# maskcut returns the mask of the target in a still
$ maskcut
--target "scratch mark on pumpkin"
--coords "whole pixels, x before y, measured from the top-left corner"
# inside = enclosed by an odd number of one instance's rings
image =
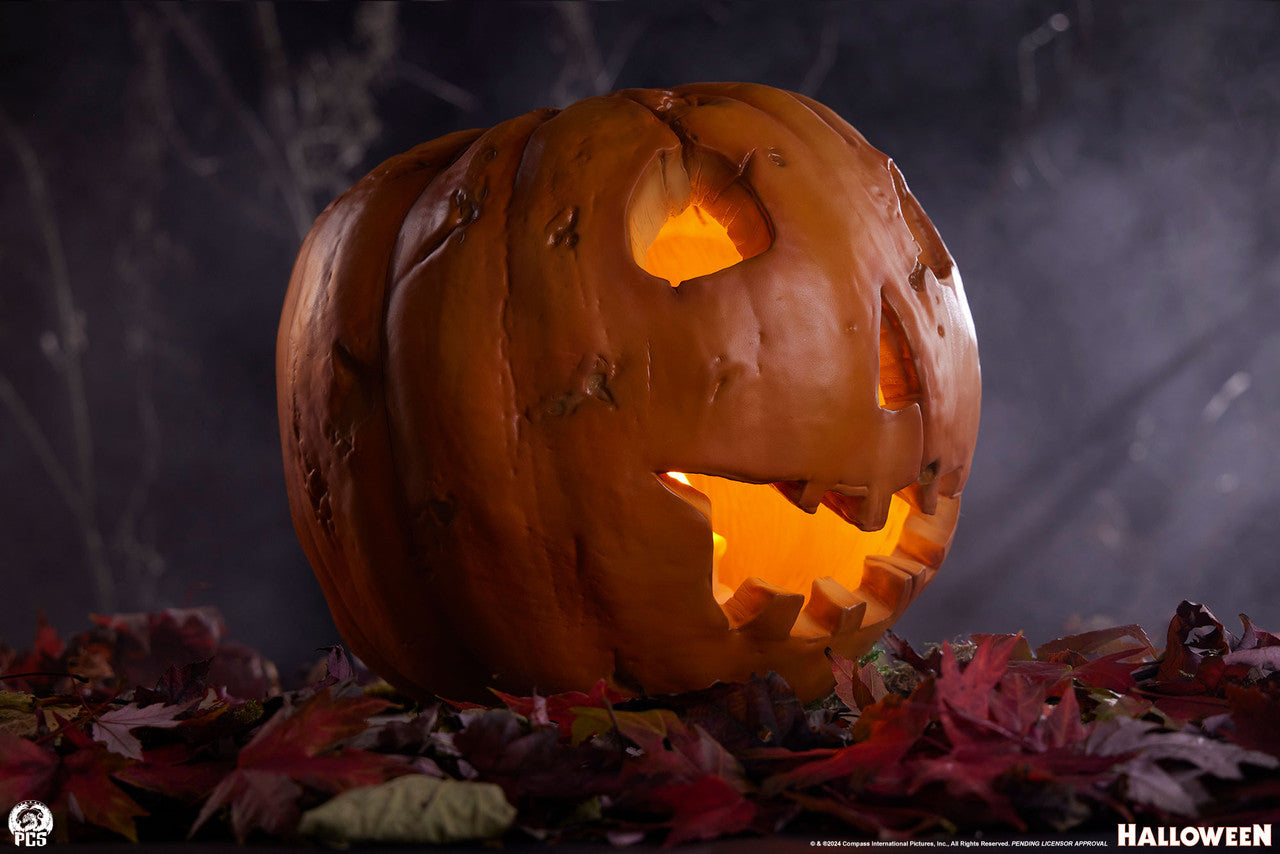
[[[708,402],[715,403],[719,394],[722,389],[728,382],[728,376],[723,374],[717,378]]]

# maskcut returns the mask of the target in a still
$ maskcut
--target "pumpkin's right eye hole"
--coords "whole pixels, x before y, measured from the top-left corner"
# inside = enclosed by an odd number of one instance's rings
[[[723,270],[765,251],[773,242],[772,225],[753,193],[739,176],[711,154],[686,154],[685,159],[661,158],[640,178],[628,208],[628,228],[631,252],[637,265],[653,276],[667,280],[674,289],[686,281]]]
[[[879,346],[878,402],[882,409],[899,410],[922,401],[923,395],[913,352],[902,322],[894,307],[882,295]]]

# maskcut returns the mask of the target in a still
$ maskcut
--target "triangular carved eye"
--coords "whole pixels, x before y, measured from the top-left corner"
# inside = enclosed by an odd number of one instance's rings
[[[652,275],[669,280],[672,287],[678,287],[683,281],[710,274],[737,264],[744,258],[731,239],[725,227],[700,205],[691,204],[678,214],[667,219],[646,251],[641,267]]]
[[[773,225],[740,171],[731,167],[718,156],[702,151],[685,149],[680,157],[657,158],[639,179],[628,205],[627,220],[631,252],[636,263],[645,271],[678,287],[684,282],[720,271],[764,252],[773,242]]]

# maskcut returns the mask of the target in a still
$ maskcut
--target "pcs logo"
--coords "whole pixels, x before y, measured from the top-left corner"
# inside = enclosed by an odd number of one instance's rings
[[[52,812],[44,803],[34,800],[18,802],[9,812],[8,827],[13,836],[14,844],[20,846],[45,846],[53,826]]]

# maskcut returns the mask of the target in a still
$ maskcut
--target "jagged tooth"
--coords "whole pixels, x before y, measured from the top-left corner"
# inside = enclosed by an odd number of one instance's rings
[[[848,629],[852,624],[861,625],[868,603],[860,596],[850,591],[829,576],[813,580],[808,602],[800,616],[792,633],[800,636],[813,638],[832,635]]]
[[[816,512],[830,486],[812,481],[781,481],[773,484],[786,499],[805,512],[811,514]]]
[[[859,590],[873,598],[894,613],[901,613],[916,596],[921,586],[922,575],[925,569],[922,563],[904,557],[892,555],[869,556],[865,559],[863,575]]]
[[[743,581],[733,595],[722,606],[733,628],[739,628],[745,632],[764,638],[776,639],[788,637],[804,603],[804,596],[768,583],[757,577],[752,577]]]
[[[861,601],[854,605],[841,608],[831,636],[839,636],[854,632],[860,628],[865,621],[868,608],[867,602]]]
[[[881,530],[887,522],[892,494],[873,486],[860,503],[854,523],[860,529],[868,532]]]
[[[815,513],[828,489],[826,485],[811,480],[806,482],[795,503],[805,512],[811,514]]]
[[[922,512],[928,515],[935,515],[937,511],[937,507],[939,494],[939,485],[936,479],[926,483],[921,483],[918,491],[919,507]]]

